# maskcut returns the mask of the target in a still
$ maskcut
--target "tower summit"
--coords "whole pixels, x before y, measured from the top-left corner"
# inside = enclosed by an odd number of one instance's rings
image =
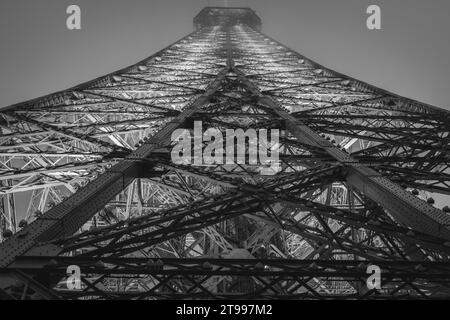
[[[261,21],[250,8],[204,8],[194,19],[195,30],[172,45],[131,66],[54,94],[0,109],[0,297],[11,299],[221,299],[228,298],[311,299],[450,298],[450,208],[436,209],[431,194],[450,195],[450,114],[445,110],[405,98],[328,69],[260,32]],[[224,149],[241,154],[241,161],[195,161],[198,154],[222,154]],[[187,161],[173,161],[172,151],[183,136],[194,137],[183,155]],[[381,270],[381,290],[367,287],[367,270]],[[67,286],[67,267],[79,266],[80,286]],[[228,143],[217,138],[230,131],[240,136]],[[261,160],[261,155],[277,154],[276,165]],[[261,139],[270,129],[279,133],[278,139]],[[27,210],[18,210],[18,202],[27,202]],[[252,149],[260,153],[251,161]]]
[[[222,25],[234,26],[235,25],[244,24],[256,30],[261,31],[261,20],[252,9],[248,8],[232,7],[205,7],[194,19],[194,26],[195,30],[201,29],[203,27]]]

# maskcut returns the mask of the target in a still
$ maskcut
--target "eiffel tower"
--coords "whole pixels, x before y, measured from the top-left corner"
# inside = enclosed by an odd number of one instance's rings
[[[249,8],[205,7],[194,19],[194,32],[148,58],[129,67],[66,90],[0,109],[0,189],[1,193],[0,298],[7,299],[406,299],[450,298],[450,209],[435,209],[433,194],[450,195],[450,113],[442,109],[407,99],[326,68],[292,50],[261,32],[261,19]],[[195,121],[202,121],[203,129],[280,129],[278,171],[272,175],[260,174],[264,166],[249,163],[196,165],[175,163],[170,159],[174,144],[172,134],[180,127],[192,132]]]

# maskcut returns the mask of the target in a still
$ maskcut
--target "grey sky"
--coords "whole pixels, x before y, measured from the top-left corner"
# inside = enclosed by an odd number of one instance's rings
[[[129,65],[159,50],[192,31],[192,20],[202,7],[209,5],[224,5],[227,1],[188,0],[2,0],[0,4],[0,107],[26,100],[72,86]],[[262,19],[264,32],[301,53],[326,66],[396,93],[450,110],[450,84],[447,77],[450,72],[450,45],[449,41],[450,21],[450,0],[421,1],[415,0],[326,0],[246,0],[238,1],[228,0],[229,6],[251,6]],[[365,28],[366,9],[369,4],[379,4],[382,9],[382,31],[370,31]],[[70,31],[65,28],[66,8],[70,4],[78,4],[82,10],[82,31]]]

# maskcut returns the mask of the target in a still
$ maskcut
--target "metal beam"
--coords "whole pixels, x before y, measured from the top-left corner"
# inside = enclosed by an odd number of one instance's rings
[[[305,144],[316,148],[320,148],[335,159],[340,163],[348,168],[347,182],[365,194],[370,198],[378,203],[382,204],[385,209],[394,216],[397,221],[418,231],[450,240],[450,231],[447,226],[450,226],[450,216],[445,214],[440,210],[429,205],[425,202],[412,195],[399,186],[393,183],[374,170],[361,164],[354,158],[346,152],[340,149],[329,141],[325,139],[298,119],[291,115],[270,97],[263,95],[260,91],[251,81],[247,79],[244,73],[235,67],[233,71],[238,75],[241,82],[258,98],[260,103],[274,111],[279,116],[286,121],[286,127],[298,140]]]

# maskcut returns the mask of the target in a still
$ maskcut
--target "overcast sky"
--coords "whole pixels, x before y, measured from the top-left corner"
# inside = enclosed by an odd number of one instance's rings
[[[163,48],[193,30],[192,18],[206,5],[250,6],[262,19],[264,32],[301,53],[326,66],[399,94],[444,108],[449,109],[450,85],[448,78],[450,71],[450,46],[449,42],[450,20],[450,0],[391,0],[387,1],[371,0],[245,0],[239,1],[185,0],[1,0],[0,6],[0,107],[15,103],[60,90],[127,66]],[[66,29],[66,7],[71,4],[78,4],[82,10],[82,31],[70,31]],[[366,28],[366,9],[369,4],[378,4],[382,10],[382,31],[371,31]]]

